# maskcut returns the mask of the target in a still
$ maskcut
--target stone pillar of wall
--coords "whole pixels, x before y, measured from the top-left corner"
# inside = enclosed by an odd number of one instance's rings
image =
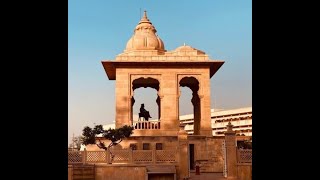
[[[188,147],[188,141],[187,137],[188,135],[186,131],[184,129],[184,125],[180,125],[180,129],[178,133],[179,151],[179,159],[178,176],[178,180],[182,180],[185,178],[189,177],[189,169],[188,154],[189,156]]]
[[[225,133],[225,139],[226,153],[227,171],[227,179],[237,179],[237,161],[236,150],[236,146],[235,131],[232,130],[233,125],[229,122],[227,126],[227,130]]]

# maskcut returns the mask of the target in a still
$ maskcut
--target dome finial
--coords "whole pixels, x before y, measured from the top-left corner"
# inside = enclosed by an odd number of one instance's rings
[[[141,17],[141,21],[149,21],[148,17],[147,19],[147,14],[146,10],[144,10],[144,14],[142,18]]]
[[[144,17],[147,18],[147,12],[148,11],[144,10]]]

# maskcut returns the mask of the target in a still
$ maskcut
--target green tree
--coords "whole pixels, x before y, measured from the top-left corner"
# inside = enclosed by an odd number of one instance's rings
[[[93,144],[97,145],[100,149],[105,149],[107,152],[108,148],[112,158],[113,161],[114,156],[110,150],[111,147],[116,145],[120,143],[124,138],[126,138],[130,137],[133,132],[133,127],[126,125],[120,128],[113,129],[109,128],[108,130],[104,130],[102,125],[96,125],[93,129],[89,127],[88,126],[84,127],[82,135],[83,135],[82,140],[83,145]],[[103,135],[101,136],[111,141],[109,145],[107,147],[99,138],[95,138],[99,135]]]

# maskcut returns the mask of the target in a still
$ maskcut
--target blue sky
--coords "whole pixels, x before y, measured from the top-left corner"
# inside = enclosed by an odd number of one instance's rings
[[[143,13],[143,9],[147,11],[148,17],[155,27],[159,36],[164,42],[166,51],[174,50],[184,43],[207,53],[211,59],[223,60],[226,62],[211,79],[211,108],[228,109],[252,106],[252,0],[140,0],[68,0],[68,138],[70,143],[73,132],[76,136],[81,134],[83,127],[88,125],[113,123],[115,116],[115,81],[108,80],[100,60],[112,60],[124,50],[127,42],[133,34],[134,29]],[[153,117],[157,116],[157,107],[155,101],[156,91],[149,88],[140,88],[135,91],[135,101],[134,112],[138,112],[139,104],[143,102]],[[191,92],[188,88],[182,88],[183,95],[180,99],[180,114],[192,113]]]

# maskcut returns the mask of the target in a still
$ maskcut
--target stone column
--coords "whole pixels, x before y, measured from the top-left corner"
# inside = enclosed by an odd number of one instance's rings
[[[210,83],[210,73],[209,69],[203,69],[203,74],[202,72],[200,83],[201,81],[200,88],[198,94],[200,99],[201,109],[200,107],[201,113],[201,118],[200,131],[200,135],[204,135],[208,137],[212,137],[211,115],[211,103],[210,101],[211,97],[211,93],[210,88],[211,90]]]
[[[185,178],[189,177],[189,165],[188,158],[189,160],[188,154],[189,156],[188,148],[188,144],[187,133],[184,129],[184,126],[186,126],[182,124],[181,126],[180,124],[180,129],[178,133],[178,138],[179,146],[178,150],[179,156],[179,163],[178,176],[178,180],[182,180]]]
[[[161,134],[165,136],[175,136],[179,130],[179,126],[180,122],[179,123],[178,105],[177,96],[178,98],[177,85],[175,79],[175,75],[174,73],[170,73],[170,71],[164,71],[161,78],[161,86],[160,103],[161,128]]]
[[[227,130],[225,133],[225,138],[226,154],[227,172],[227,179],[231,179],[234,180],[238,179],[237,176],[237,161],[236,150],[236,146],[235,131],[232,130],[233,125],[229,122],[227,126]]]
[[[193,92],[193,96],[191,101],[193,105],[194,113],[194,131],[193,129],[194,133],[192,134],[196,135],[200,135],[200,128],[201,114],[200,103],[200,99],[197,93],[198,92]]]
[[[131,122],[131,117],[130,113],[132,104],[131,100],[132,96],[130,94],[130,87],[132,87],[127,85],[131,82],[129,82],[129,79],[127,70],[123,69],[117,69],[116,73],[117,73],[116,77],[117,77],[115,85],[116,88],[115,91],[116,98],[115,96],[116,104],[116,122],[115,127],[118,128],[123,126],[124,125],[132,125]]]
[[[128,100],[130,105],[128,115],[129,113],[129,118],[130,126],[133,126],[133,121],[137,121],[137,119],[134,120],[133,117],[133,106],[135,102],[135,100],[133,96],[130,96]]]
[[[158,106],[158,118],[159,122],[161,118],[161,106],[160,102],[161,104],[161,99],[159,95],[158,94],[156,101],[156,102]]]

